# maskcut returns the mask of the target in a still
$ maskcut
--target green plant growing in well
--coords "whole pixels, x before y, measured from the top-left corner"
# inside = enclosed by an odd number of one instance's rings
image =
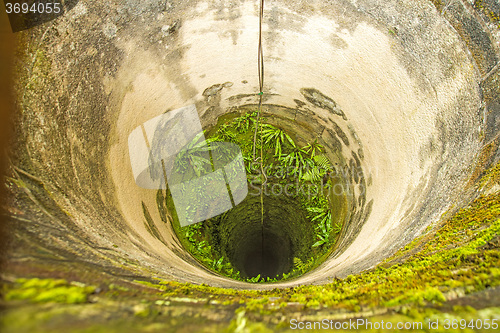
[[[245,163],[245,169],[247,174],[251,174],[252,172],[252,162],[253,162],[251,158],[247,156],[243,155],[243,159]]]
[[[311,143],[309,143],[305,146],[302,148],[311,156],[309,157],[314,158],[318,153],[322,153],[324,151],[324,147],[320,144],[319,143],[317,139],[315,139],[315,141]]]
[[[225,123],[219,126],[213,138],[215,141],[236,142],[239,135],[247,133],[251,129],[255,126],[256,120],[255,118],[257,114],[256,112],[248,112]]]
[[[302,270],[305,266],[305,265],[301,259],[296,257],[293,259],[294,269]]]
[[[318,224],[324,224],[331,220],[331,212],[328,208],[327,205],[326,207],[322,207],[318,208],[314,207],[307,208],[308,211],[317,214],[312,217],[311,221],[319,221]]]
[[[293,259],[293,264],[294,270],[288,275],[293,276],[294,276],[296,272],[299,272],[301,274],[305,273],[312,265],[314,262],[314,258],[311,257],[307,262],[303,262],[303,260],[297,257],[296,257],[294,258]]]
[[[271,278],[272,277],[267,277],[265,280],[266,283],[269,283],[278,282],[279,277]]]
[[[282,129],[277,128],[269,124],[262,124],[262,137],[264,144],[274,148],[274,156],[281,156],[282,152],[283,145],[287,142],[294,147],[296,145],[289,135],[285,133]]]
[[[256,276],[251,278],[247,278],[247,282],[249,282],[256,283],[260,281],[261,277],[261,275],[260,274]]]
[[[208,167],[211,167],[211,163],[210,158],[199,153],[206,152],[206,155],[211,148],[208,143],[214,140],[204,140],[204,132],[200,132],[177,154],[174,163],[174,170],[178,173],[185,174],[191,171],[195,173],[197,177],[201,176],[202,172],[205,172]]]
[[[317,182],[323,177],[323,175],[320,168],[316,167],[312,167],[303,174],[302,179],[303,181],[307,181],[312,183],[316,183]]]
[[[342,224],[340,223],[335,223],[334,227],[332,229],[332,233],[336,235],[336,234],[340,233],[340,232],[342,229]]]
[[[337,223],[332,227],[332,216],[328,200],[325,196],[321,195],[320,196],[313,198],[304,204],[311,222],[316,224],[315,228],[317,240],[312,246],[314,248],[326,244],[331,240],[331,236],[339,233],[342,227],[342,223]]]
[[[312,157],[313,160],[318,167],[322,169],[327,170],[331,168],[331,164],[327,156],[323,154],[319,154],[321,155],[316,155]]]
[[[308,157],[304,156],[307,153],[302,149],[294,144],[289,154],[283,155],[281,156],[280,160],[287,168],[292,167],[290,176],[298,176],[300,180],[303,175],[303,169],[306,167],[310,167],[313,163]]]
[[[315,247],[320,246],[327,243],[329,240],[330,235],[332,230],[331,223],[328,222],[331,220],[331,213],[329,210],[328,213],[324,216],[319,224],[316,228],[316,234],[319,239],[317,242],[312,245],[312,247]],[[319,217],[320,215],[316,216]]]
[[[212,264],[212,269],[216,270],[217,271],[221,271],[222,267],[223,267],[223,263],[224,257],[220,257],[219,259],[213,259]]]
[[[312,167],[307,170],[302,177],[302,180],[307,181],[314,183],[319,181],[331,167],[331,164],[326,155],[320,154],[322,155],[316,155],[311,158],[313,162]]]
[[[196,250],[203,255],[210,255],[211,250],[211,246],[204,240],[202,241],[197,243],[196,246]]]
[[[245,133],[255,125],[256,121],[255,116],[256,118],[257,112],[249,112],[239,117],[234,119],[232,123],[234,127],[238,133]]]
[[[193,224],[185,227],[185,236],[188,241],[194,244],[197,242],[196,237],[197,236],[199,236],[199,229],[201,228],[201,224]]]
[[[201,233],[197,234],[191,230],[186,232],[186,238],[188,242],[190,251],[194,256],[196,258],[209,267],[213,270],[237,280],[241,280],[240,272],[235,269],[230,262],[226,260],[224,256],[219,256],[215,251],[214,253],[212,246],[208,244],[206,240],[199,241],[195,238],[201,238],[205,236]]]
[[[235,142],[236,138],[237,135],[230,129],[229,124],[223,124],[217,131],[217,135],[213,138],[219,141]]]
[[[65,280],[47,279],[41,279],[35,278],[33,279],[17,279],[15,283],[15,287],[7,291],[5,298],[7,301],[12,300],[28,300],[37,303],[45,303],[49,302],[73,304],[88,302],[88,295],[92,294],[95,290],[95,287],[91,286],[86,286],[80,283],[70,283]]]

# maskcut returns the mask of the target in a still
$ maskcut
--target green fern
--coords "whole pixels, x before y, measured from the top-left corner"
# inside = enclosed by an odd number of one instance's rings
[[[248,131],[251,127],[253,127],[257,120],[253,118],[258,114],[255,112],[251,112],[247,113],[246,114],[234,119],[232,123],[234,124],[234,128],[240,133],[244,133]]]
[[[301,270],[303,269],[305,265],[304,265],[303,261],[299,258],[298,257],[294,257],[293,259],[294,269]]]
[[[317,153],[321,153],[323,151],[324,147],[320,144],[319,145],[317,138],[314,142],[307,144],[304,148],[305,151],[310,154],[310,157],[313,158],[315,157]]]
[[[332,230],[332,225],[331,221],[332,217],[327,201],[323,198],[317,201],[313,202],[314,206],[305,207],[309,214],[307,214],[311,221],[316,223],[315,232],[316,230],[316,236],[318,239],[311,247],[316,247],[325,244],[329,241]],[[337,225],[335,228],[338,229]],[[336,234],[337,232],[333,232]]]
[[[330,161],[328,159],[326,155],[320,154],[322,155],[317,155],[313,156],[312,161],[312,167],[303,174],[302,180],[307,181],[314,183],[319,181],[331,167]]]
[[[214,259],[212,262],[212,269],[213,269],[220,272],[223,266],[223,261],[224,257],[222,257],[217,260],[218,259]]]
[[[315,167],[312,168],[306,171],[302,177],[302,180],[314,183],[319,181],[322,177],[323,176],[319,168]]]
[[[213,139],[216,141],[235,142],[236,138],[236,133],[233,132],[231,128],[230,124],[227,123],[223,125],[217,130],[216,137]]]
[[[331,164],[327,156],[323,154],[319,155],[316,155],[312,158],[314,162],[318,167],[322,169],[327,170],[331,168]]]
[[[211,166],[211,162],[207,154],[201,154],[201,153],[209,151],[210,147],[204,139],[204,132],[200,132],[188,143],[184,149],[180,150],[175,159],[174,164],[175,172],[182,173],[182,174],[186,173],[193,172],[199,177],[206,172],[209,166]]]
[[[252,173],[254,170],[252,169],[253,165],[253,158],[243,155],[244,162],[247,175],[252,174]]]
[[[331,231],[332,233],[331,218],[331,213],[332,212],[328,211],[315,216],[313,220],[321,219],[317,227],[316,228],[316,236],[317,236],[319,240],[311,246],[314,247],[320,246],[327,243],[330,237]]]
[[[294,271],[300,271],[302,274],[306,272],[314,263],[314,258],[312,257],[306,262],[304,263],[300,258],[296,257],[294,257],[293,261],[294,267]],[[291,274],[290,272],[289,275]]]
[[[294,146],[289,154],[281,156],[280,161],[287,167],[292,167],[291,172],[288,176],[293,176],[298,175],[299,179],[303,177],[303,170],[306,166],[310,166],[311,162],[305,155],[305,151],[301,148],[297,146]]]
[[[294,142],[289,135],[285,133],[282,129],[277,128],[269,124],[263,124],[262,135],[263,142],[267,145],[275,148],[274,156],[281,156],[282,152],[282,148],[286,141],[293,147],[296,147]]]
[[[259,282],[260,278],[261,278],[260,274],[252,278],[248,278],[247,281],[250,282],[255,283]]]

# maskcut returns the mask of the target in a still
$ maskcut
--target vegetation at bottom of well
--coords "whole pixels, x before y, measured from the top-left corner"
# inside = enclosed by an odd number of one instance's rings
[[[75,282],[68,282],[62,279],[45,279],[33,278],[29,279],[25,278],[20,278],[15,281],[15,283],[8,285],[4,285],[4,297],[6,301],[27,300],[37,303],[45,303],[50,302],[74,304],[79,303],[84,303],[88,301],[88,295],[94,293],[96,288],[92,286],[88,286]]]
[[[238,116],[221,117],[217,126],[207,134],[207,142],[227,141],[235,143],[240,147],[245,163],[248,183],[258,187],[265,183],[268,188],[263,190],[268,195],[267,189],[273,189],[277,186],[288,187],[292,198],[297,201],[315,231],[316,237],[307,247],[308,256],[300,256],[294,259],[293,269],[289,272],[272,278],[263,278],[259,275],[252,277],[244,277],[219,250],[219,243],[213,229],[226,217],[225,213],[203,222],[181,228],[176,217],[174,206],[170,200],[168,194],[159,193],[158,210],[163,221],[166,222],[170,220],[166,215],[167,211],[173,212],[172,216],[174,229],[184,247],[199,261],[209,268],[221,274],[237,280],[266,283],[294,278],[319,265],[331,251],[342,228],[342,222],[338,221],[333,224],[331,210],[332,200],[341,200],[332,194],[331,186],[327,172],[332,170],[331,163],[325,154],[323,146],[316,140],[300,147],[286,131],[264,122],[265,118],[261,117],[257,122],[257,112],[248,112]],[[189,159],[178,159],[174,165],[175,169],[181,173],[186,173],[189,177],[201,174],[210,161],[201,157],[208,147],[200,144],[197,136],[190,145],[194,150],[199,149],[202,155],[190,154]],[[295,189],[306,184],[316,190],[315,194]],[[259,160],[262,149],[262,165],[254,161],[254,140],[256,156]]]

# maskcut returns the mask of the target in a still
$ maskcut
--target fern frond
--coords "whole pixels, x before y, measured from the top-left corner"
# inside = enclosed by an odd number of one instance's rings
[[[300,258],[296,257],[294,257],[293,260],[294,268],[297,269],[302,269],[304,267],[304,263],[303,262]]]
[[[305,174],[303,175],[302,180],[311,182],[313,183],[319,181],[320,178],[321,180],[321,174],[318,168],[314,168],[307,170]]]
[[[329,169],[331,168],[331,164],[329,160],[326,155],[322,154],[318,155],[314,155],[313,159],[317,166],[323,169]]]

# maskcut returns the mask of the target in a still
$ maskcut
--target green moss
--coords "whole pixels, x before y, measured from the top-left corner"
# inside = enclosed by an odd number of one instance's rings
[[[44,279],[32,278],[34,279],[18,279],[13,286],[8,286],[5,298],[7,301],[20,300],[29,300],[33,302],[42,303],[52,302],[74,304],[87,302],[88,295],[93,293],[95,291],[95,287],[78,285],[73,285],[64,280]]]
[[[43,47],[39,47],[38,49],[34,50],[32,55],[28,55],[34,60],[29,59],[29,63],[32,63],[32,67],[27,67],[31,70],[28,74],[29,78],[26,83],[26,90],[31,93],[36,94],[42,93],[50,84],[54,83],[54,79],[51,75],[52,69],[51,70],[52,65],[51,61],[47,55],[47,50]]]
[[[236,315],[234,319],[223,332],[228,333],[238,332],[253,333],[270,333],[275,332],[268,328],[262,323],[258,323],[250,321],[245,315],[245,310],[241,309],[236,310]]]
[[[389,307],[406,303],[417,303],[420,305],[426,305],[426,303],[439,304],[446,301],[446,300],[442,293],[436,288],[432,287],[423,290],[410,290],[404,294],[389,301],[384,304]]]
[[[151,305],[147,304],[138,304],[133,307],[134,315],[134,316],[139,317],[145,318],[155,314],[158,314],[152,309]]]
[[[486,171],[480,182],[480,187],[482,188],[486,186],[490,186],[494,184],[500,184],[500,163],[497,163],[496,165]]]
[[[264,305],[268,303],[268,299],[269,298],[266,297],[262,298],[251,299],[247,302],[246,303],[246,309],[249,311],[258,312],[261,314],[269,314],[269,311],[266,311]]]

